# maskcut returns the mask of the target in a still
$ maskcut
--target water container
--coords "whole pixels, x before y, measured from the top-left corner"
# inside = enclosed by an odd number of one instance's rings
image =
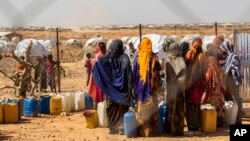
[[[22,114],[21,111],[22,113],[21,101],[20,101],[16,99],[12,99],[11,102],[12,103],[16,103],[18,106],[18,119],[21,120],[21,116]]]
[[[137,137],[137,126],[136,117],[134,113],[132,112],[126,112],[124,115],[124,132],[127,137]]]
[[[70,101],[71,105],[71,111],[75,111],[75,93],[69,93],[70,95],[70,100],[71,102]]]
[[[84,100],[85,102],[84,93],[82,92],[76,92],[75,95],[75,110],[82,110],[86,107],[84,107],[85,105]]]
[[[5,103],[4,106],[4,123],[17,123],[18,121],[18,104],[16,103]]]
[[[46,114],[50,114],[50,102],[51,96],[47,95],[41,95],[40,98],[41,100],[39,106],[40,113]]]
[[[20,112],[23,117],[24,113],[24,98],[22,97],[17,97],[19,98],[14,98],[15,100],[19,100],[20,102],[21,107],[21,111]]]
[[[159,118],[158,123],[159,121],[158,126],[158,134],[161,135],[162,134],[164,129],[163,129],[165,122],[166,124],[167,114],[167,105],[166,104],[162,104],[161,106],[160,104],[159,111]]]
[[[238,105],[235,103],[233,103],[232,107],[229,107],[225,108],[225,124],[228,125],[234,125],[236,122],[238,111]]]
[[[53,96],[52,98],[51,96],[50,103],[50,113],[53,115],[60,115],[62,111],[62,98],[59,96]]]
[[[101,127],[106,127],[107,123],[106,107],[106,102],[105,101],[103,102],[98,103],[97,108],[98,115],[99,117],[99,121],[98,126]]]
[[[201,128],[202,132],[208,133],[212,133],[216,132],[217,117],[217,113],[216,110],[209,110],[203,109],[205,110],[201,110]]]
[[[36,117],[38,116],[39,108],[38,101],[34,98],[25,98],[24,101],[24,116],[27,117]]]
[[[92,129],[97,127],[98,125],[98,120],[99,122],[98,118],[98,114],[96,110],[90,110],[92,114],[89,116],[85,116],[85,119],[87,124],[87,128],[88,128]]]
[[[86,110],[90,110],[94,108],[93,101],[92,97],[91,97],[86,93],[84,94],[85,100],[85,104],[84,102],[85,106],[84,105],[85,109]]]
[[[3,122],[3,113],[4,111],[3,110],[4,106],[1,102],[0,105],[0,124],[4,123]]]
[[[60,95],[62,99],[62,110],[63,112],[67,112],[67,113],[72,111],[72,105],[71,107],[72,103],[71,95],[68,93],[64,93],[60,94]]]
[[[15,99],[6,99],[2,102],[7,103],[16,103],[18,106],[18,119],[21,120],[21,102],[19,100]]]

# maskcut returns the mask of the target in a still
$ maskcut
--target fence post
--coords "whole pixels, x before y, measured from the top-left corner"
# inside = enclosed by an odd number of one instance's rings
[[[141,45],[142,35],[142,28],[140,23],[139,26],[139,33],[140,43]]]
[[[60,76],[60,60],[59,55],[60,57],[59,52],[59,32],[57,27],[56,30],[56,39],[57,53],[57,75],[58,79],[57,77],[58,81],[57,79],[58,83],[58,92],[60,93],[61,92],[60,79],[61,79]]]
[[[216,21],[214,25],[215,27],[215,36],[217,36],[217,32],[218,34],[217,29],[217,23]]]

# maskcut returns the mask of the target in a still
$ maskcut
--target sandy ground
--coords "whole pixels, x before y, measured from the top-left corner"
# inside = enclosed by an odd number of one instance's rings
[[[86,128],[85,118],[82,116],[82,112],[69,113],[71,114],[68,116],[56,116],[44,115],[34,118],[28,118],[22,117],[22,120],[17,124],[0,124],[0,140],[41,140],[48,141],[52,140],[79,141],[90,141],[95,140],[106,141],[115,141],[119,140],[123,141],[127,140],[140,141],[154,140],[155,141],[190,141],[229,141],[229,128],[218,128],[216,133],[195,137],[171,137],[166,135],[147,138],[137,137],[139,138],[127,138],[123,135],[108,135],[108,128],[102,128],[90,129]],[[82,60],[84,52],[82,48],[73,47],[71,48],[63,46],[66,40],[70,38],[79,38],[83,41],[98,34],[107,38],[111,37],[114,38],[119,38],[125,36],[131,36],[138,35],[138,30],[134,29],[127,29],[125,30],[86,30],[60,33],[60,39],[63,45],[59,48],[64,51],[61,55],[61,61],[66,73],[66,77],[62,77],[61,86],[61,90],[64,92],[74,92],[80,90],[85,92],[85,75]],[[142,31],[145,33],[156,33],[170,35],[184,35],[192,33],[204,35],[207,34],[213,34],[214,29],[210,27],[203,30],[199,29],[179,29],[181,30],[173,29],[146,29]],[[18,31],[19,33],[24,35],[24,38],[35,38],[39,39],[45,36],[51,36],[55,34],[51,32]],[[14,69],[16,62],[6,59],[0,61],[0,68],[10,74]],[[0,98],[13,96],[13,90],[0,90]],[[6,84],[12,85],[12,82],[1,74],[0,75],[0,87]],[[220,31],[220,33],[226,33],[230,34],[232,30],[231,26]],[[249,119],[245,119],[244,123],[250,124]]]
[[[127,138],[123,135],[108,135],[108,128],[102,128],[90,129],[86,128],[86,124],[85,119],[82,115],[82,112],[73,112],[68,116],[62,115],[56,116],[46,115],[42,115],[39,117],[34,118],[30,118],[22,117],[22,120],[17,124],[0,124],[0,140],[38,140],[47,141],[51,140],[60,141],[91,141],[95,140],[106,141],[115,141],[119,140],[123,141],[127,140],[140,141],[145,141],[149,140],[160,141],[164,140],[165,141],[211,141],[229,141],[229,128],[219,128],[216,133],[210,134],[205,135],[197,137],[171,137],[166,135],[147,138],[140,137],[131,139],[132,138]],[[66,77],[62,79],[62,91],[71,91],[79,90],[84,91],[85,79],[82,65],[82,61],[77,63],[66,63],[61,65],[65,67],[66,73]],[[11,97],[10,91],[3,91],[4,95],[3,96]],[[250,124],[250,122],[245,118],[244,123]],[[1,76],[0,79],[5,81],[5,78]],[[4,83],[1,81],[1,85]]]

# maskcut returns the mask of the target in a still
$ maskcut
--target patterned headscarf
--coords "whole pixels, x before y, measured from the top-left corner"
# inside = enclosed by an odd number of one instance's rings
[[[144,39],[143,37],[141,44],[139,48],[139,54],[138,61],[141,79],[145,82],[146,82],[146,78],[149,66],[151,56],[152,52],[152,43],[150,39],[146,37]]]
[[[197,56],[198,54],[202,52],[202,40],[201,39],[197,37],[198,38],[193,39],[192,45],[192,49],[191,50],[187,52],[186,57],[187,61],[188,60],[194,61],[194,60]]]

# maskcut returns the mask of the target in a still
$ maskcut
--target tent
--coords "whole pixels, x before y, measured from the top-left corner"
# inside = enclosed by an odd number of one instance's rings
[[[39,42],[35,39],[25,39],[18,43],[17,48],[16,46],[15,54],[20,57],[20,56],[24,56],[27,48],[29,46],[30,42],[32,42],[31,55],[29,55],[33,57],[38,56],[43,56],[48,54],[48,52],[40,42]]]
[[[67,39],[66,46],[77,46],[82,47],[82,41],[81,43],[80,39],[69,39],[68,41]]]
[[[181,39],[180,44],[184,42],[191,43],[195,37],[196,38],[200,36],[198,35],[189,35],[185,36],[185,37]]]
[[[163,36],[158,34],[145,34],[147,35],[143,35],[142,38],[147,37],[150,39],[151,39],[152,43],[152,49],[154,53],[158,53],[161,48],[167,43],[168,39],[168,37],[167,36]],[[128,43],[132,42],[133,43],[135,48],[137,49],[139,45],[140,41],[139,37],[133,37],[129,39]]]
[[[203,42],[202,49],[205,53],[207,50],[207,45],[213,42],[213,41],[215,37],[215,35],[211,35],[211,36],[206,35],[206,37],[205,35],[202,41]]]
[[[87,48],[92,47],[96,47],[96,44],[101,41],[104,41],[104,38],[102,37],[95,37],[93,38],[92,38],[86,41],[85,46],[83,47]]]

